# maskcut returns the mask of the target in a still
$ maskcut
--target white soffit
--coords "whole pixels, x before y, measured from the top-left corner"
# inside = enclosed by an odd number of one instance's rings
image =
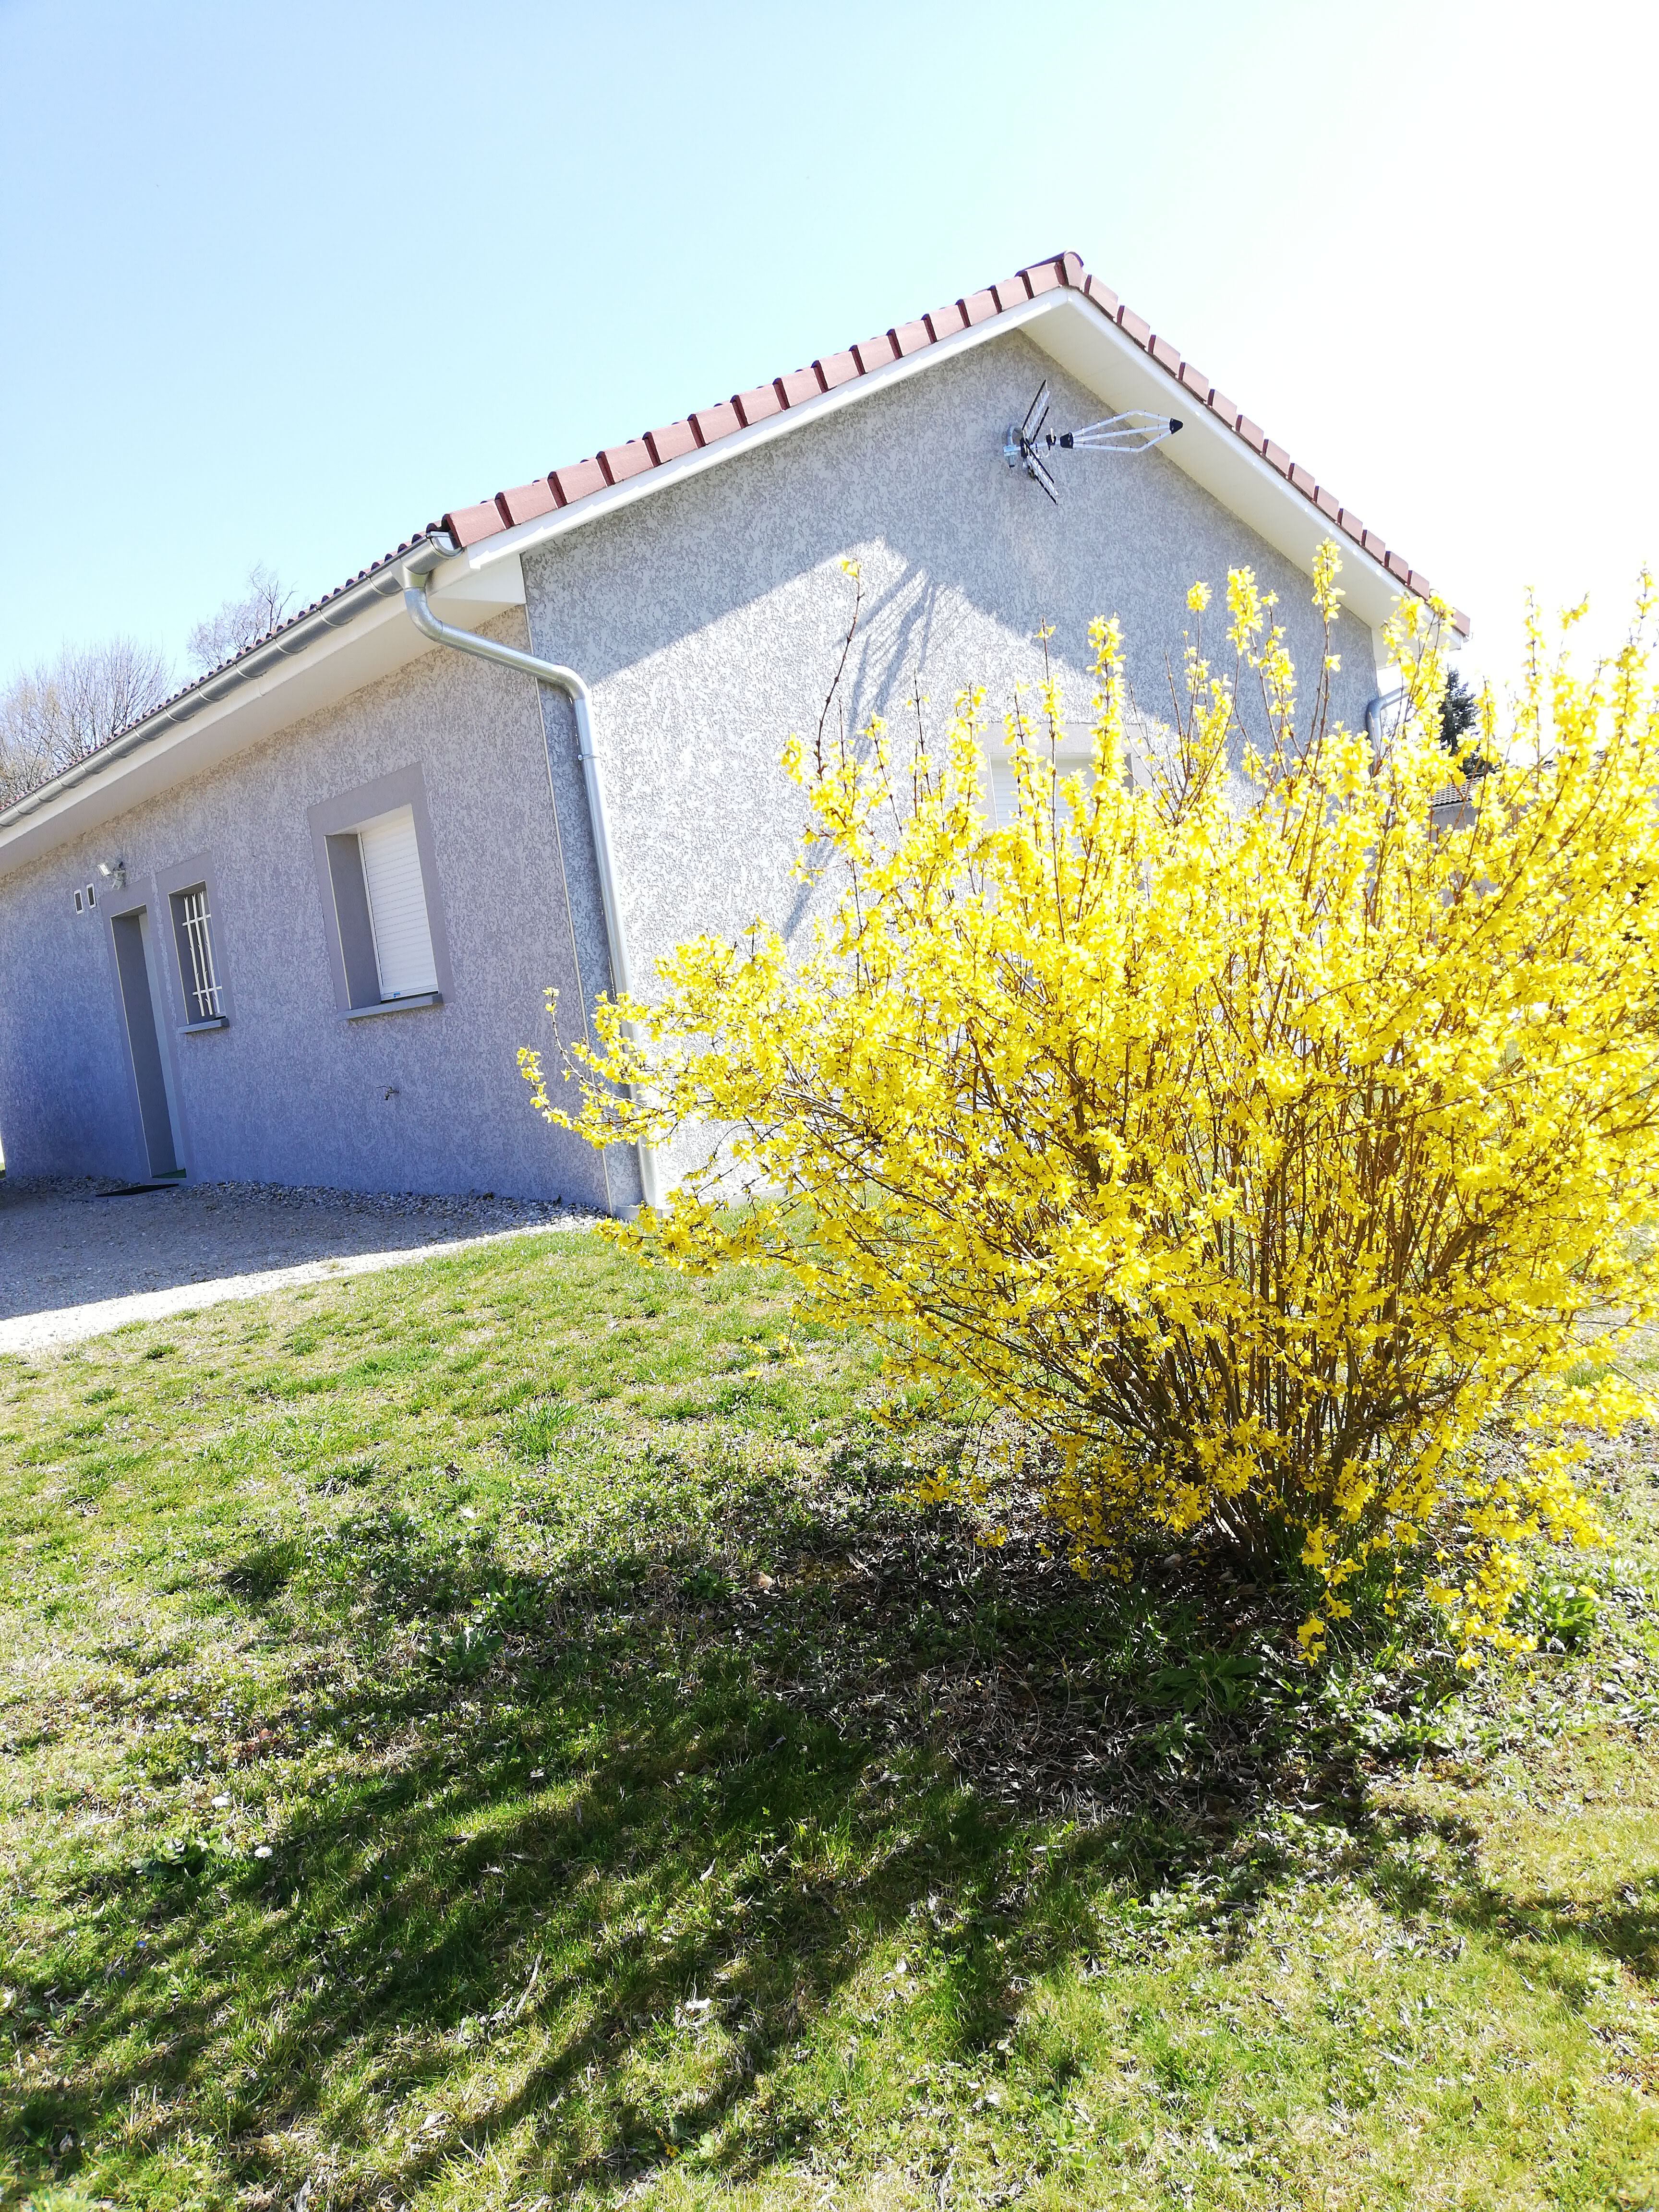
[[[0,877],[72,837],[98,828],[130,809],[362,689],[437,649],[410,621],[399,592],[372,601],[346,624],[324,633],[306,649],[181,722],[162,724],[155,735],[0,831]],[[432,593],[434,612],[458,627],[473,630],[524,600],[522,569],[517,560],[496,564],[487,574],[457,578],[450,587]]]
[[[1342,561],[1341,583],[1349,608],[1375,632],[1392,615],[1403,587],[1192,394],[1184,391],[1139,347],[1079,294],[1069,292],[1046,295],[1043,313],[1028,325],[1028,335],[1057,365],[1090,389],[1113,411],[1138,409],[1181,420],[1183,428],[1157,451],[1310,577],[1316,548],[1328,538],[1337,544]]]

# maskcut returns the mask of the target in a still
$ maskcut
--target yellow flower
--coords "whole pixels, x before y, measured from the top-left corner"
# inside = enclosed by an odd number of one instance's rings
[[[1619,1331],[1583,1369],[1583,1317],[1620,1312],[1626,1331],[1655,1314],[1655,1275],[1639,1227],[1659,1210],[1659,698],[1650,668],[1650,586],[1624,652],[1586,678],[1532,625],[1528,670],[1506,726],[1483,701],[1480,774],[1444,802],[1458,772],[1439,744],[1447,610],[1403,601],[1387,634],[1405,704],[1377,743],[1330,716],[1340,560],[1326,545],[1313,565],[1326,650],[1305,708],[1273,598],[1244,568],[1226,578],[1230,667],[1215,669],[1188,637],[1171,722],[1149,762],[1116,621],[1097,622],[1093,757],[1085,774],[1062,773],[1055,746],[1065,705],[1052,681],[1009,720],[1005,749],[1015,805],[994,828],[984,804],[984,695],[964,692],[949,727],[912,750],[881,726],[785,750],[811,814],[801,868],[828,900],[804,952],[758,921],[740,940],[694,939],[660,964],[656,1004],[599,1002],[574,1115],[553,1105],[539,1056],[520,1055],[538,1111],[595,1142],[704,1143],[663,1217],[611,1233],[685,1267],[775,1262],[817,1313],[882,1340],[901,1384],[967,1385],[1045,1446],[1024,1469],[1079,1571],[1121,1572],[1137,1541],[1200,1531],[1273,1552],[1290,1536],[1323,1595],[1300,1640],[1313,1660],[1370,1574],[1393,1601],[1414,1575],[1466,1650],[1506,1641],[1530,1543],[1595,1540],[1577,1437],[1645,1410],[1611,1370]],[[1511,1423],[1521,1450],[1494,1471],[1479,1445],[1494,1416]]]

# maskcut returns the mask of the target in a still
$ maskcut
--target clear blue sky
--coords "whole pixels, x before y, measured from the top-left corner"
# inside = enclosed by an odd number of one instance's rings
[[[1626,6],[1232,4],[720,6],[99,6],[0,0],[0,681],[59,647],[125,629],[183,659],[185,632],[263,557],[310,598],[441,513],[769,376],[1068,246],[1476,617],[1481,661],[1498,672],[1512,656],[1522,588],[1623,605],[1638,562],[1659,552],[1651,179],[1654,11]]]

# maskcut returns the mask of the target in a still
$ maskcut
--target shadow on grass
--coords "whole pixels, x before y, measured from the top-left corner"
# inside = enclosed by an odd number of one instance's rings
[[[372,1499],[317,1552],[272,1541],[226,1578],[270,1627],[286,1608],[328,1631],[337,1661],[228,1756],[250,1766],[330,1738],[346,1755],[260,1859],[223,1853],[206,1830],[83,1884],[72,1942],[27,1996],[56,2026],[58,2087],[43,2086],[15,2117],[11,2136],[25,2184],[68,2171],[63,2144],[125,2139],[159,2154],[204,2138],[250,2205],[299,2187],[306,2138],[326,2145],[331,2207],[409,2198],[457,2151],[497,2148],[550,2198],[641,2175],[700,2146],[704,2170],[736,2180],[802,2147],[815,2123],[768,2078],[830,2008],[868,2007],[860,1978],[890,1938],[923,1947],[937,1971],[933,2033],[966,2063],[1005,2046],[1025,1980],[1069,1956],[1086,1965],[1103,1889],[1121,1901],[1116,1942],[1153,1942],[1172,1885],[1196,1874],[1227,1942],[1308,1842],[1411,1905],[1422,1872],[1404,1844],[1366,1828],[1358,1762],[1381,1718],[1316,1713],[1285,1650],[1293,1624],[1261,1593],[1191,1567],[1152,1594],[1082,1587],[1034,1543],[981,1552],[946,1516],[925,1520],[895,1503],[896,1469],[847,1460],[833,1511],[805,1512],[753,1488],[733,1502],[730,1524],[533,1574],[517,1564],[510,1530],[459,1547]],[[1577,1932],[1652,1972],[1657,1920],[1650,1893]],[[1470,1890],[1468,1917],[1500,1909]]]

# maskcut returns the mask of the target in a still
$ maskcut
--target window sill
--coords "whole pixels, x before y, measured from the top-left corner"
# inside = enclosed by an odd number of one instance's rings
[[[191,1035],[225,1030],[228,1025],[228,1017],[219,1016],[203,1020],[188,1023],[183,1026],[180,1034]]]
[[[428,993],[418,993],[347,1009],[338,1016],[341,1020],[351,1022],[414,1010],[441,1006],[444,1001],[441,992],[434,991]]]

